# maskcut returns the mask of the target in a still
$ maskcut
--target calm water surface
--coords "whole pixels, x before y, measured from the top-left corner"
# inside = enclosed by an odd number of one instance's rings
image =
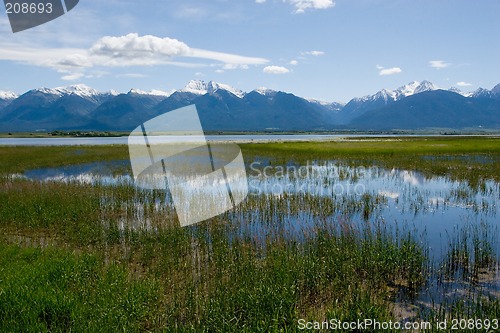
[[[270,168],[263,168],[264,163],[258,161],[247,166],[249,190],[249,199],[264,198],[263,200],[281,202],[299,200],[301,205],[298,210],[292,207],[273,212],[269,215],[270,223],[289,225],[298,230],[313,226],[318,217],[334,222],[344,218],[362,223],[380,223],[400,229],[415,230],[426,236],[431,256],[441,257],[456,231],[467,225],[490,225],[496,228],[499,223],[500,184],[493,181],[487,181],[473,188],[463,181],[452,180],[440,176],[426,177],[417,171],[394,169],[390,170],[376,167],[353,167],[344,165],[337,161],[326,161],[310,165],[290,165],[286,167]],[[89,183],[98,183],[106,185],[126,184],[133,186],[133,180],[130,173],[130,162],[126,160],[107,162],[100,162],[62,167],[31,170],[17,176],[42,181],[55,181]],[[342,211],[330,209],[340,202],[362,202],[367,194],[378,199],[368,217],[358,210]],[[233,211],[233,218],[242,221],[254,221],[260,215],[251,209]],[[312,207],[310,198],[321,198],[321,207]],[[496,252],[500,255],[500,247],[498,239],[494,245]],[[332,211],[332,214],[322,214],[317,211]]]
[[[240,143],[246,142],[279,141],[315,141],[330,140],[346,138],[369,137],[373,138],[402,137],[434,136],[438,137],[442,135],[418,135],[402,135],[398,134],[390,135],[350,134],[334,134],[330,135],[324,134],[288,134],[284,135],[278,134],[264,134],[260,135],[207,135],[206,138],[211,141],[228,141]],[[0,145],[15,146],[45,146],[102,145],[127,144],[128,137],[91,137],[87,138],[0,138]]]

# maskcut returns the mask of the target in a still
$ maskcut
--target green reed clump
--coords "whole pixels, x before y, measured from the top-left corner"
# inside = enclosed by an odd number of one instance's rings
[[[22,248],[0,242],[0,306],[0,332],[89,332],[114,331],[141,332],[150,328],[151,323],[150,319],[155,316],[155,306],[159,292],[154,283],[130,279],[122,267],[115,265],[104,266],[99,257],[95,255],[76,255],[65,251],[52,248],[43,249]]]
[[[456,279],[474,282],[478,282],[480,273],[483,273],[494,268],[498,261],[495,254],[494,245],[496,242],[497,232],[491,225],[481,224],[479,225],[467,225],[461,229],[454,232],[449,242],[449,250],[445,258],[441,268],[443,279]]]
[[[299,241],[282,236],[272,235],[259,240],[249,238],[237,238],[229,242],[223,229],[210,226],[211,241],[202,245],[202,239],[197,239],[197,246],[188,257],[191,263],[200,261],[195,272],[186,274],[191,293],[200,304],[191,304],[196,311],[189,311],[197,328],[216,327],[222,331],[273,331],[288,330],[295,331],[298,318],[325,318],[333,313],[344,318],[367,315],[374,316],[380,320],[391,317],[386,300],[389,291],[388,282],[393,281],[407,285],[417,282],[410,282],[408,270],[416,269],[421,272],[423,267],[409,266],[408,262],[424,264],[423,250],[416,242],[410,246],[404,241],[398,242],[381,230],[368,232],[353,227],[345,228],[319,227]],[[181,308],[173,317],[172,325],[186,319],[187,314]],[[186,298],[186,294],[180,296],[172,299]]]
[[[39,182],[20,179],[10,179],[0,182],[0,227],[18,231],[23,235],[43,234],[61,237],[65,240],[71,240],[82,244],[94,242],[100,235],[100,229],[96,224],[99,219],[99,188],[91,185],[56,182]]]

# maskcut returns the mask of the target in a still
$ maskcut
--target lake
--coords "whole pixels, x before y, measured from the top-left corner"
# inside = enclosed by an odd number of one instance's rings
[[[363,138],[367,137],[376,139],[381,138],[414,137],[426,136],[437,137],[442,135],[424,135],[416,134],[412,135],[390,134],[377,135],[373,134],[265,134],[253,135],[206,135],[207,140],[217,142],[226,142],[228,141],[238,143],[280,141],[286,142],[301,141],[317,141],[340,140],[344,138]],[[66,146],[89,145],[104,145],[127,144],[128,137],[84,137],[80,138],[0,138],[0,146]],[[495,135],[490,136],[495,138]]]

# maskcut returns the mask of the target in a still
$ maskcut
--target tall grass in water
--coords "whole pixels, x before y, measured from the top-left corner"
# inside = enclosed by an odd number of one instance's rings
[[[0,246],[0,306],[0,332],[58,332],[143,331],[149,329],[150,321],[154,315],[151,311],[157,303],[158,289],[152,280],[131,280],[123,268],[116,265],[104,266],[99,257],[91,254],[75,255],[69,252],[50,248],[44,250],[7,245],[2,242]]]
[[[423,315],[430,320],[442,322],[446,320],[450,331],[452,320],[461,320],[462,324],[471,320],[482,323],[500,319],[500,302],[498,296],[499,261],[495,249],[498,245],[498,231],[496,226],[482,223],[478,225],[470,224],[458,229],[454,229],[448,236],[449,240],[446,248],[446,255],[433,271],[429,284],[434,284],[431,294],[426,297],[434,305],[423,307]],[[461,330],[467,332],[496,331],[476,328],[476,329]]]
[[[301,237],[291,237],[284,227],[263,235],[253,233],[246,226],[257,221],[248,220],[230,221],[227,214],[196,226],[185,228],[176,227],[173,211],[162,201],[162,192],[139,191],[125,185],[112,188],[71,183],[37,182],[21,180],[3,180],[0,192],[0,219],[2,231],[0,285],[2,331],[67,331],[112,330],[116,327],[128,331],[166,328],[180,331],[192,329],[200,331],[216,328],[221,331],[295,331],[298,319],[374,317],[381,320],[391,318],[388,303],[391,287],[398,286],[417,288],[423,277],[414,272],[424,272],[425,249],[409,235],[394,238],[392,233],[381,226],[376,227],[351,223],[348,219],[337,221],[326,220],[301,230]],[[35,239],[46,235],[53,237],[52,245],[37,246]],[[257,200],[253,204],[264,210],[268,202]],[[133,224],[140,220],[149,220],[149,227]],[[16,243],[26,246],[28,237],[30,248],[20,248]],[[282,210],[278,207],[272,214],[279,214]]]

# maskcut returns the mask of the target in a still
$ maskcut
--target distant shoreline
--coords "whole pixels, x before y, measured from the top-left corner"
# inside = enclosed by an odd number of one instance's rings
[[[352,134],[336,134],[332,135],[322,134],[290,134],[272,135],[268,134],[260,135],[206,135],[206,138],[209,142],[221,144],[229,143],[242,144],[283,144],[294,143],[361,142],[370,142],[409,141],[428,140],[480,138],[485,139],[500,139],[500,134],[484,134],[480,135],[474,134],[446,135],[438,134]],[[13,137],[0,137],[0,146],[26,146],[34,146],[38,147],[49,146],[55,147],[70,146],[126,146],[128,143],[128,136],[122,136],[120,137],[23,137],[19,138]]]
[[[375,135],[384,136],[423,136],[427,135],[432,136],[491,136],[500,135],[500,130],[494,129],[470,130],[436,129],[434,130],[398,130],[376,131],[337,130],[333,131],[206,131],[205,135],[213,136],[236,135],[241,136],[246,135],[250,136],[261,135],[277,136],[282,135],[364,135],[371,136]],[[0,132],[0,138],[117,138],[129,136],[130,132],[118,131],[67,131],[37,132]]]

